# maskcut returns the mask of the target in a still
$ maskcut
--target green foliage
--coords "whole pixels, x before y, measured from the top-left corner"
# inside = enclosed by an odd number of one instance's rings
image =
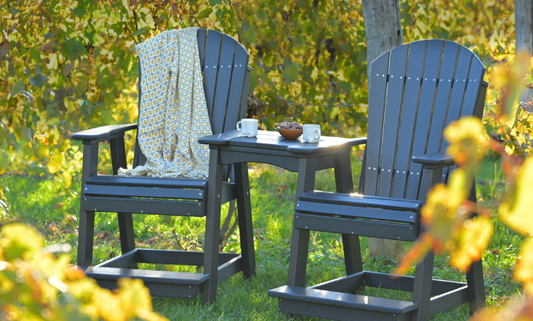
[[[266,128],[272,128],[275,122],[294,117],[303,123],[322,123],[323,132],[330,134],[341,134],[345,136],[362,136],[366,128],[366,54],[364,23],[361,4],[345,1],[303,1],[283,2],[272,0],[239,3],[234,7],[241,24],[240,35],[252,58],[252,66],[251,85],[256,85],[250,101],[251,113],[261,119]]]
[[[138,68],[134,45],[164,30],[194,26],[217,30],[236,37],[250,53],[252,70],[249,103],[249,115],[259,118],[265,128],[272,129],[274,124],[287,118],[304,123],[320,123],[325,134],[362,137],[366,131],[367,93],[365,32],[361,1],[336,0],[279,2],[273,0],[236,2],[221,0],[200,1],[128,0],[51,0],[47,1],[7,0],[0,6],[0,87],[0,151],[1,171],[43,174],[48,171],[66,177],[79,170],[80,148],[69,139],[72,132],[106,124],[135,122],[137,115],[135,82]],[[457,41],[473,49],[487,65],[507,58],[514,50],[513,1],[471,1],[463,2],[402,0],[401,5],[405,42],[436,37]],[[102,161],[109,159],[109,152],[104,151]],[[127,140],[127,148],[131,147],[133,141]]]

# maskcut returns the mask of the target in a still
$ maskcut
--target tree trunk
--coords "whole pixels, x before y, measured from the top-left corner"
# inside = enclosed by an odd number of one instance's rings
[[[403,44],[403,35],[399,4],[399,0],[363,0],[363,8],[366,32],[367,56],[367,74],[370,75],[370,63],[385,52],[393,48]],[[403,249],[403,242],[399,241],[383,239],[369,238],[369,251],[370,255],[375,256],[382,255],[386,258],[395,260],[399,262],[401,258]]]
[[[531,56],[533,53],[533,0],[514,0],[515,8],[515,23],[516,51],[527,50]],[[524,102],[528,100],[531,101],[533,100],[533,89],[527,89],[521,99]]]

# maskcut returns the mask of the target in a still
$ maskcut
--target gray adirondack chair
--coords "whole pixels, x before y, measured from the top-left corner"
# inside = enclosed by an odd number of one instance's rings
[[[475,262],[467,274],[467,283],[461,283],[432,279],[434,255],[430,254],[416,267],[415,277],[401,276],[392,279],[389,274],[363,271],[360,251],[359,236],[409,241],[415,241],[421,232],[420,211],[427,193],[433,184],[446,180],[454,161],[443,153],[448,144],[443,138],[443,129],[451,122],[465,116],[481,117],[487,85],[483,78],[485,68],[479,59],[468,49],[453,42],[440,40],[424,40],[402,45],[382,55],[371,63],[369,94],[368,131],[364,162],[358,197],[348,194],[311,191],[301,195],[296,203],[288,285],[271,290],[268,295],[279,298],[279,307],[281,312],[344,320],[426,320],[431,315],[469,301],[472,312],[485,305],[485,297],[481,261]],[[311,230],[339,233],[343,235],[347,276],[305,288],[305,280],[309,235]],[[366,286],[413,292],[412,301],[395,300],[355,294]],[[475,188],[469,198],[475,202]]]
[[[248,180],[246,163],[236,164],[233,168],[220,166],[215,156],[210,157],[209,179],[138,178],[116,176],[119,167],[127,168],[124,145],[124,131],[137,129],[137,124],[105,126],[76,133],[71,138],[82,140],[84,148],[83,157],[82,188],[80,209],[78,263],[89,276],[97,280],[103,287],[116,288],[116,280],[121,277],[140,278],[150,290],[152,296],[191,298],[203,293],[203,303],[215,301],[217,284],[242,270],[246,278],[255,274],[255,265]],[[198,43],[206,98],[213,134],[235,129],[236,122],[245,116],[246,111],[249,77],[248,54],[242,45],[229,36],[217,32],[200,29],[198,33]],[[172,215],[196,217],[206,217],[206,224],[204,252],[145,249],[137,249],[135,245],[132,213],[146,215]],[[118,216],[122,255],[93,267],[94,212],[117,212]],[[242,254],[219,253],[220,205],[233,199],[237,199]],[[144,263],[203,266],[203,273],[193,273],[145,270],[137,269],[137,263]],[[113,175],[98,175],[97,167],[99,142],[110,141]],[[133,167],[144,164],[146,159],[136,142]],[[143,71],[139,66],[139,84]],[[139,86],[139,97],[143,96]]]

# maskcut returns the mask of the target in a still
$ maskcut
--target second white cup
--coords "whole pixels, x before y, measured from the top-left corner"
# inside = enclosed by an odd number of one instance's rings
[[[256,119],[246,118],[237,122],[236,127],[236,129],[240,131],[241,132],[241,136],[246,137],[255,137],[257,136],[258,124],[258,120]]]
[[[303,127],[303,141],[307,143],[316,143],[320,140],[321,132],[320,125],[316,124],[304,124]]]

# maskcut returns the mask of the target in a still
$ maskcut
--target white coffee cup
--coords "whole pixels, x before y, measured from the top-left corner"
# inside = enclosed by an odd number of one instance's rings
[[[237,127],[235,128],[241,132],[241,136],[246,137],[257,137],[258,121],[257,119],[246,118],[237,122],[236,126]]]
[[[320,140],[321,132],[320,125],[316,124],[304,124],[303,127],[303,141],[307,143],[316,143]]]

